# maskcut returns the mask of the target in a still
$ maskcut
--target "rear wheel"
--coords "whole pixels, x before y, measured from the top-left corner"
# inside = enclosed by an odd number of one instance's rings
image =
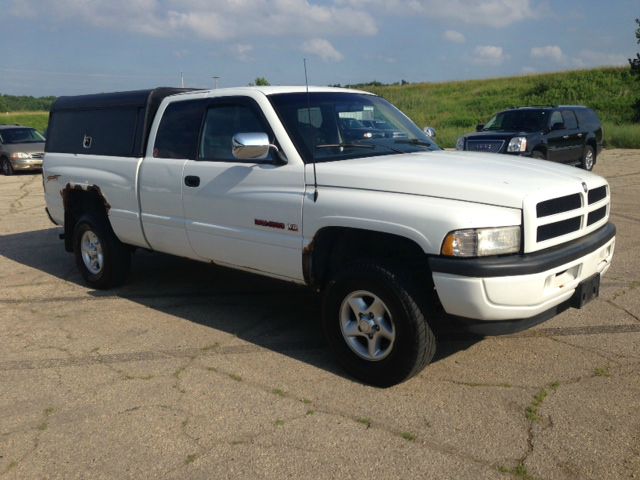
[[[76,264],[85,281],[90,287],[98,289],[105,289],[120,285],[125,282],[130,266],[130,252],[125,245],[118,240],[107,221],[96,214],[85,214],[79,219],[74,228],[73,241]]]
[[[421,307],[408,276],[403,275],[401,269],[365,262],[359,262],[351,265],[333,278],[326,288],[323,305],[323,322],[327,339],[341,366],[350,374],[363,382],[384,387],[399,383],[418,373],[430,362],[435,352],[435,337],[424,316],[425,305]]]
[[[586,145],[584,151],[583,156],[581,162],[581,167],[586,170],[590,171],[593,169],[595,162],[595,152],[592,146]]]
[[[11,163],[8,158],[4,157],[0,160],[1,165],[0,166],[2,170],[2,171],[5,176],[9,176],[13,175],[14,171]]]

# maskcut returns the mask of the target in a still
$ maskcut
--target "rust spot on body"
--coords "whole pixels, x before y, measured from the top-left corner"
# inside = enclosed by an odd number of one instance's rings
[[[85,186],[77,184],[72,186],[68,182],[66,186],[62,191],[61,189],[61,194],[65,211],[69,208],[70,196],[72,192],[91,192],[96,194],[102,203],[107,213],[109,212],[111,206],[107,201],[105,197],[102,193],[100,188],[96,185],[91,185]]]

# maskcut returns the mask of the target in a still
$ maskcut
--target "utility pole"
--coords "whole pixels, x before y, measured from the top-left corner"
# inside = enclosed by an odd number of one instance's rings
[[[219,76],[212,76],[212,78],[214,82],[214,89],[217,89]]]
[[[180,72],[181,82],[181,88],[184,88],[184,79],[183,72]]]

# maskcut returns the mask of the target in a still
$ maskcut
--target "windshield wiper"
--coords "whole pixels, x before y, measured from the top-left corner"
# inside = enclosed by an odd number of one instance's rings
[[[320,144],[315,146],[316,149],[333,148],[358,148],[373,149],[377,147],[375,145],[367,144],[344,143],[337,143],[335,144]]]
[[[396,144],[407,144],[423,146],[428,147],[432,147],[433,145],[434,144],[428,142],[422,141],[418,139],[397,139],[393,142]]]

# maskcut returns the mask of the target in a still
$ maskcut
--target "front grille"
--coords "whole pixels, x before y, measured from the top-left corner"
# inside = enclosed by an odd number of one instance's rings
[[[44,153],[42,152],[39,152],[35,153],[31,153],[31,158],[36,159],[43,159],[44,157]]]
[[[610,199],[607,184],[583,191],[582,187],[573,193],[552,198],[537,199],[528,204],[526,216],[529,220],[525,227],[526,247],[527,251],[533,251],[545,248],[578,238],[600,228],[608,220]]]
[[[492,153],[496,153],[500,152],[504,144],[504,140],[467,140],[466,145],[466,150],[471,151],[483,152]]]

